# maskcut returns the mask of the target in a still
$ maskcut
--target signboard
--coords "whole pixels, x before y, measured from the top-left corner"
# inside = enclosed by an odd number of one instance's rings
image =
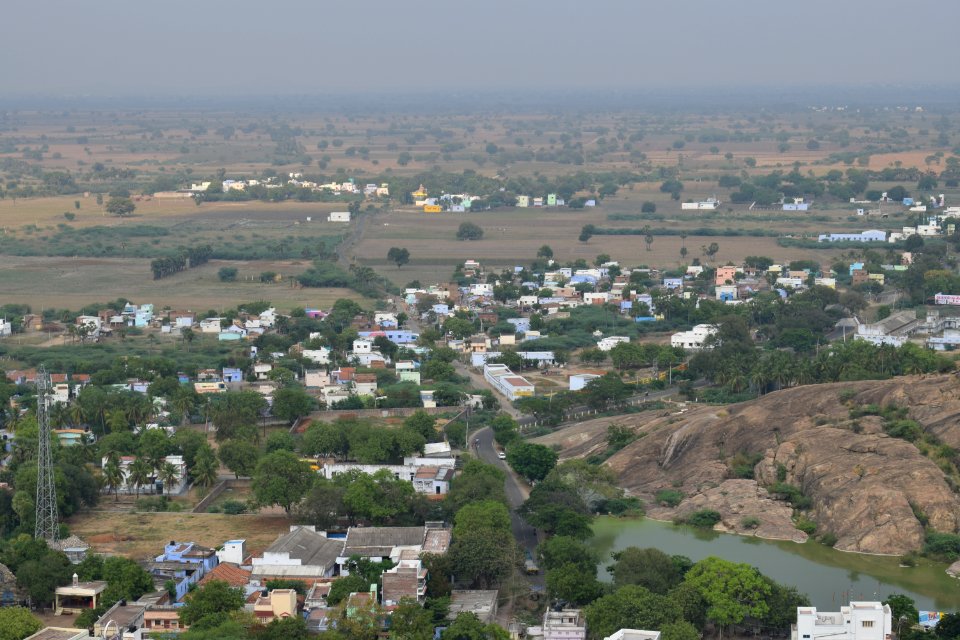
[[[940,305],[960,305],[960,295],[951,295],[939,293],[934,296],[935,304]]]
[[[919,624],[927,628],[933,628],[938,624],[942,616],[944,615],[943,612],[935,612],[919,611]]]

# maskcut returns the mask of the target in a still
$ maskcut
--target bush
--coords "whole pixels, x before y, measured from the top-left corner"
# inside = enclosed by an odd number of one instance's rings
[[[809,535],[813,535],[816,531],[817,527],[816,523],[804,517],[798,517],[795,523],[796,528],[801,531]]]
[[[681,503],[684,498],[683,493],[679,491],[670,489],[664,489],[656,493],[655,499],[658,504],[664,505],[670,507],[675,507]]]
[[[960,557],[960,535],[947,533],[928,532],[923,549],[923,555],[939,561],[948,562],[952,563]]]
[[[746,529],[753,529],[757,528],[760,524],[760,520],[756,517],[750,516],[751,517],[746,517],[741,520],[741,526]]]
[[[828,532],[819,536],[819,542],[829,547],[834,547],[837,542],[837,536],[832,533]]]
[[[229,267],[224,267],[218,270],[218,277],[221,282],[235,282],[237,278],[238,272],[237,268]]]
[[[223,513],[230,515],[236,515],[244,513],[247,511],[247,505],[243,502],[235,500],[227,500],[221,506]]]
[[[685,523],[698,528],[710,529],[722,520],[720,512],[712,510],[707,509],[696,511],[686,518]]]
[[[803,495],[802,491],[797,487],[784,482],[779,482],[768,488],[768,492],[772,494],[778,494],[788,501],[796,509],[802,510],[810,508],[812,502],[810,498]]]
[[[602,501],[595,507],[598,514],[609,514],[618,516],[627,515],[643,515],[645,512],[645,506],[642,501],[635,497],[622,497]]]

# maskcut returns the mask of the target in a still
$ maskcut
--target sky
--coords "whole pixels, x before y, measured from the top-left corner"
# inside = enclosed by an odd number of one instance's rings
[[[3,8],[4,33],[0,41],[0,77],[5,95],[82,96],[217,96],[440,91],[448,89],[485,91],[624,90],[889,85],[903,87],[960,84],[960,66],[955,64],[954,31],[960,17],[960,1],[943,0],[528,0],[15,0]]]

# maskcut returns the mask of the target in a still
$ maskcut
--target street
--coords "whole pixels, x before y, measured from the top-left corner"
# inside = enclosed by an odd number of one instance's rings
[[[486,427],[470,435],[473,445],[479,458],[483,461],[499,468],[506,473],[505,491],[511,511],[511,522],[513,535],[519,545],[536,559],[536,548],[539,542],[537,530],[525,522],[516,512],[526,499],[528,490],[522,480],[517,477],[504,460],[500,460],[497,456],[492,430]],[[539,589],[544,587],[544,580],[541,574],[527,576],[528,582]],[[479,445],[475,444],[479,440]]]

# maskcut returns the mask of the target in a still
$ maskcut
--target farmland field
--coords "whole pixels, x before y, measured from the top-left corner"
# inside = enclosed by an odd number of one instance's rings
[[[49,307],[77,309],[93,302],[104,302],[122,297],[141,303],[152,302],[159,309],[166,307],[181,310],[205,311],[209,309],[225,309],[244,301],[267,300],[282,310],[306,306],[328,308],[338,298],[361,299],[356,293],[347,289],[294,287],[288,277],[303,272],[309,261],[212,261],[205,265],[159,280],[153,280],[148,259],[114,258],[44,258],[7,256],[0,264],[0,302],[30,304],[37,311]],[[238,267],[238,282],[221,283],[217,275],[218,269],[225,266]],[[265,271],[274,271],[285,276],[283,282],[266,284],[259,282],[258,275]]]

